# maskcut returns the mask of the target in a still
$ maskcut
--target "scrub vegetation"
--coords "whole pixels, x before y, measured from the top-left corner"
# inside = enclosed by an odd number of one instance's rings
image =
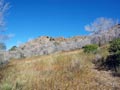
[[[11,60],[9,64],[4,66],[0,68],[0,90],[119,90],[120,88],[120,81],[119,77],[113,77],[110,71],[101,70],[101,71],[98,70],[93,62],[96,58],[97,60],[98,55],[102,57],[107,57],[105,56],[109,55],[108,48],[109,44],[108,46],[106,45],[107,46],[100,47],[99,53],[98,51],[97,54],[89,53],[84,53],[84,50],[82,49],[73,51],[65,52],[61,52],[53,54],[47,55],[39,56],[28,58],[17,60]]]

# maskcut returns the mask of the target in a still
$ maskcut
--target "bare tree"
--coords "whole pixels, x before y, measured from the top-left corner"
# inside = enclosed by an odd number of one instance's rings
[[[9,3],[5,2],[5,0],[0,0],[0,42],[2,42],[6,40],[10,37],[12,36],[10,35],[4,35],[5,25],[5,17],[7,12],[9,8]]]
[[[9,9],[9,3],[7,3],[3,0],[0,0],[0,27],[3,27],[5,24],[4,18],[7,10]]]
[[[101,31],[105,31],[111,29],[114,25],[118,24],[118,20],[114,20],[111,18],[107,18],[101,17],[99,18],[98,18],[92,23],[85,26],[85,30],[91,32],[92,33],[96,33]]]
[[[11,35],[4,35],[4,32],[3,34],[5,25],[5,19],[6,13],[9,8],[9,3],[5,2],[5,0],[0,0],[0,50],[4,48],[5,46],[4,41],[8,39],[10,36]],[[3,48],[3,46],[4,46],[4,47]]]
[[[6,3],[5,0],[0,0],[0,63],[1,65],[4,61],[5,63],[5,57],[4,59],[5,54],[4,51],[6,48],[6,46],[4,42],[6,40],[10,37],[10,35],[6,35],[2,32],[4,32],[5,22],[5,17],[6,13],[9,8],[9,3]]]

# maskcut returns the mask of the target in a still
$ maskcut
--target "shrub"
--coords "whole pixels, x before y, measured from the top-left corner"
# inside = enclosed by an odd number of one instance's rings
[[[102,69],[114,71],[113,72],[114,75],[118,75],[119,77],[120,73],[120,39],[114,39],[114,40],[110,42],[110,46],[108,50],[109,50],[110,55],[109,55],[106,57],[98,58],[98,60],[94,60],[94,64],[98,67],[96,68],[101,70]]]
[[[110,42],[110,46],[109,51],[112,55],[113,54],[120,52],[120,38],[119,38],[117,39],[116,39]]]
[[[3,90],[12,90],[12,86],[9,84],[5,84],[0,88]]]
[[[16,50],[17,46],[13,46],[9,51],[12,51]]]
[[[85,53],[96,53],[97,49],[98,49],[98,45],[94,44],[90,44],[92,45],[87,45],[83,47]]]
[[[112,64],[109,65],[113,66],[114,66],[115,71],[118,72],[120,68],[120,38],[119,38],[117,39],[116,39],[110,42],[110,46],[109,51],[112,57],[110,57],[110,61],[112,61]],[[115,65],[113,65],[113,64],[114,64]]]
[[[1,43],[0,41],[0,50],[6,50],[6,46],[5,43]]]

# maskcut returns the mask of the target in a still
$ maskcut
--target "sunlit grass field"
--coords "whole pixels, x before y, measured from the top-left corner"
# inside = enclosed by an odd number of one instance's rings
[[[0,90],[120,90],[113,85],[112,84],[116,83],[120,86],[118,78],[114,78],[104,71],[98,71],[93,68],[95,67],[94,65],[92,62],[92,61],[95,57],[95,55],[93,54],[86,54],[82,51],[84,50],[74,50],[76,51],[65,52],[61,52],[49,55],[39,56],[28,58],[17,60],[11,60],[9,64],[5,66],[0,69]],[[101,54],[105,56],[107,53],[103,48],[103,53],[99,52]]]

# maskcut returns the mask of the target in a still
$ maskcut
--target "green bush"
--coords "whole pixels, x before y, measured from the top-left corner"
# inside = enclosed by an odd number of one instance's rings
[[[9,48],[9,51],[13,51],[16,50],[17,46],[13,46],[10,50]]]
[[[9,84],[5,84],[0,88],[3,90],[12,90],[12,86]]]
[[[111,61],[114,61],[112,62],[112,66],[114,66],[116,72],[120,71],[120,38],[116,39],[110,42],[109,52],[110,52],[110,54],[113,56],[111,57]],[[114,63],[115,63],[115,64]],[[113,64],[114,64],[114,65]],[[120,72],[119,72],[120,73]]]
[[[87,45],[83,47],[85,53],[96,53],[98,48],[98,45],[94,44],[89,44],[91,45]]]
[[[117,39],[116,39],[110,42],[110,46],[109,51],[111,54],[115,54],[120,52],[120,38],[119,38]]]

